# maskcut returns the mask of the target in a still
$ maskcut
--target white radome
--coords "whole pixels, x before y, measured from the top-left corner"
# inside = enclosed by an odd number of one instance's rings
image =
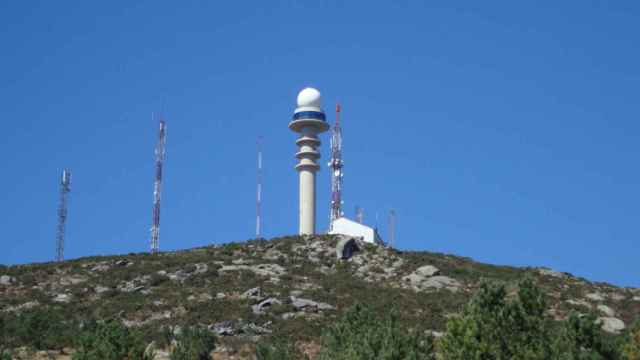
[[[314,107],[321,108],[321,95],[319,91],[314,88],[308,87],[299,92],[297,99],[297,107]]]

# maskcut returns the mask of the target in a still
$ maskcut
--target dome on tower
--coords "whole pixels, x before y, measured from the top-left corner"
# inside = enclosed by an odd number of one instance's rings
[[[314,107],[321,108],[321,95],[319,91],[314,88],[308,87],[299,92],[297,99],[297,107]]]

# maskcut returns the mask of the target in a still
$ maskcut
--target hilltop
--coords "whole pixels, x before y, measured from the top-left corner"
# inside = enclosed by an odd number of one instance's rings
[[[297,344],[298,349],[312,356],[319,350],[321,332],[354,303],[367,303],[382,312],[394,307],[399,310],[401,320],[407,328],[438,336],[444,331],[446,321],[453,314],[459,313],[485,279],[506,283],[509,294],[515,294],[519,280],[529,276],[546,293],[549,315],[561,321],[572,311],[597,314],[604,330],[612,334],[620,333],[640,315],[640,289],[618,287],[604,283],[594,283],[585,279],[543,268],[499,266],[480,263],[464,257],[430,252],[402,252],[341,236],[293,236],[204,247],[185,251],[82,258],[63,262],[0,267],[0,317],[7,319],[21,313],[43,310],[53,318],[70,323],[80,323],[89,319],[118,319],[129,327],[141,329],[147,342],[155,341],[161,356],[171,342],[171,335],[183,327],[198,324],[205,326],[220,337],[216,358],[251,358],[256,343],[283,337]],[[70,339],[62,337],[56,354],[72,352]],[[53,355],[58,358],[69,358],[62,355]]]

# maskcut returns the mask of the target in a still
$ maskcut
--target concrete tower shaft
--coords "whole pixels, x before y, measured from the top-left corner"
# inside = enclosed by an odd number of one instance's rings
[[[299,161],[295,168],[299,173],[299,234],[304,235],[315,234],[316,230],[315,222],[316,216],[316,181],[315,174],[320,168],[317,162],[321,155],[317,150],[321,143],[318,137],[319,133],[325,132],[329,129],[320,101],[320,93],[314,88],[305,88],[298,94],[297,105],[292,120],[289,124],[289,129],[301,135],[296,142],[299,148],[296,157]]]

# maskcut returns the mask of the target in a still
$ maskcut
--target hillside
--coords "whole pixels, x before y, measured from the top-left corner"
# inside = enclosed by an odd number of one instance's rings
[[[141,328],[148,342],[155,341],[161,349],[170,343],[170,333],[181,327],[197,324],[204,325],[220,336],[216,358],[250,358],[256,342],[285,337],[311,356],[318,351],[321,332],[349,307],[358,302],[367,303],[383,311],[396,307],[406,327],[438,336],[444,329],[447,317],[460,311],[474,293],[483,279],[505,282],[510,294],[515,292],[518,280],[530,275],[547,296],[548,313],[558,320],[565,318],[570,311],[597,313],[601,318],[603,329],[615,335],[640,315],[640,289],[622,288],[603,283],[594,283],[568,274],[540,268],[521,268],[483,264],[458,256],[426,252],[401,252],[378,246],[362,244],[355,240],[337,236],[304,237],[293,236],[264,240],[256,240],[154,255],[142,254],[83,258],[66,262],[0,267],[0,316],[7,321],[21,313],[44,310],[52,317],[72,325],[90,319],[120,319],[126,326]],[[62,337],[59,348],[69,347],[70,340]]]

